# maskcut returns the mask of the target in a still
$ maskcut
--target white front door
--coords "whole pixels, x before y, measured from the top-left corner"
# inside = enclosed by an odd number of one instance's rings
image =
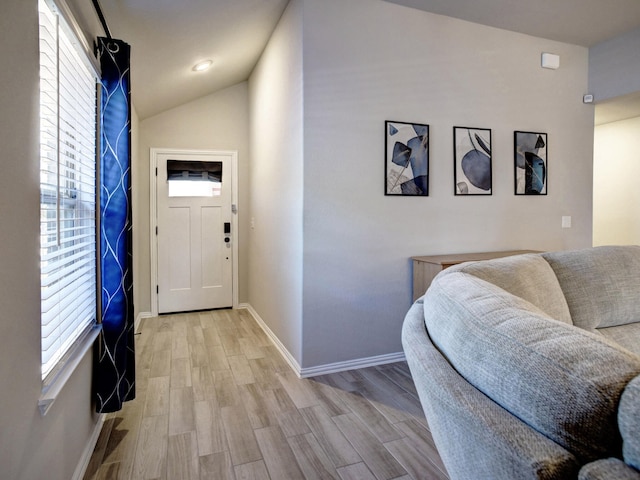
[[[158,152],[157,159],[156,201],[157,205],[158,299],[158,313],[166,313],[231,307],[233,303],[233,271],[232,224],[233,218],[231,205],[232,193],[232,153],[199,152],[191,153],[186,151],[178,153]]]

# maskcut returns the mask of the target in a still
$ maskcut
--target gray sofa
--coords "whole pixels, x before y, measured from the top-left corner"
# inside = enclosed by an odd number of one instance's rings
[[[614,246],[571,251],[523,255],[453,266],[438,274],[424,296],[414,303],[405,318],[402,334],[404,351],[438,450],[452,479],[570,479],[593,480],[597,479],[640,480],[640,246]]]

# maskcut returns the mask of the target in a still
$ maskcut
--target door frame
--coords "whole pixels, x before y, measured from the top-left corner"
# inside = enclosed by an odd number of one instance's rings
[[[164,148],[151,147],[150,152],[150,225],[150,247],[151,281],[150,287],[151,295],[151,316],[158,316],[158,250],[156,229],[158,224],[157,217],[157,178],[158,156],[163,154],[172,155],[186,154],[191,155],[231,155],[231,180],[232,186],[231,200],[232,228],[232,308],[237,309],[239,304],[238,253],[239,236],[238,231],[238,167],[237,162],[238,152],[229,150],[199,150]]]

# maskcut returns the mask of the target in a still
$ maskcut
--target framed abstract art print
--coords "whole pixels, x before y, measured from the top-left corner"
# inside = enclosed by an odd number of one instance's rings
[[[385,121],[385,195],[414,196],[428,196],[429,192],[429,125],[391,121]]]

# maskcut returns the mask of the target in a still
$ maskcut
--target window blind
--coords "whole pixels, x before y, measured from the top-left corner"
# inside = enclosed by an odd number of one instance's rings
[[[40,235],[42,379],[53,373],[56,366],[84,331],[95,323],[97,317],[96,260],[96,76],[83,57],[84,53],[78,46],[79,42],[66,27],[63,20],[48,3],[39,0],[40,33]]]

